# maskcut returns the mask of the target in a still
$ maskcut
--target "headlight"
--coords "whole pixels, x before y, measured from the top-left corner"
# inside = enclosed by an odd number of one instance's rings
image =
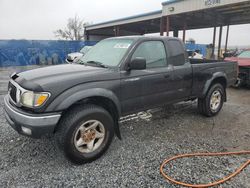
[[[47,99],[49,98],[50,94],[45,92],[41,93],[37,93],[30,91],[26,91],[22,94],[21,99],[21,104],[27,107],[38,107],[44,104]]]

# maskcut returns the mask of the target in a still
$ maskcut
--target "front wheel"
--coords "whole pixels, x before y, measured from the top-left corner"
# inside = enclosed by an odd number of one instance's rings
[[[59,146],[63,151],[66,157],[73,162],[77,164],[81,164],[85,163],[90,162],[100,157],[108,148],[111,142],[114,135],[114,131],[113,126],[114,126],[114,122],[110,114],[106,110],[101,107],[94,105],[87,105],[83,107],[79,106],[72,109],[65,114],[60,122],[59,127],[56,133],[57,138]]]
[[[201,114],[202,114],[209,117],[214,116],[219,113],[223,105],[225,98],[226,94],[225,93],[225,89],[221,84],[217,83],[217,84],[212,85],[204,98],[199,98],[198,101],[198,108]]]

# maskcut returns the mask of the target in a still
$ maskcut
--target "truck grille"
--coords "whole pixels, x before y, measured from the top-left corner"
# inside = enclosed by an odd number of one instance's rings
[[[16,97],[17,89],[11,82],[9,82],[9,86],[8,91],[9,89],[9,94],[12,100],[16,103],[17,101]]]

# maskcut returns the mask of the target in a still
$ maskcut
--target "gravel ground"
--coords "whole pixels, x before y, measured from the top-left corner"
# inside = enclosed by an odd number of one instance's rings
[[[213,118],[206,118],[198,114],[196,107],[196,102],[188,102],[149,111],[148,114],[123,118],[121,124],[121,129],[123,140],[115,138],[106,154],[99,159],[91,163],[80,166],[73,165],[65,159],[57,148],[53,138],[42,139],[38,140],[29,138],[19,135],[6,123],[3,112],[3,98],[6,91],[8,76],[15,68],[0,69],[0,162],[0,187],[164,187],[169,188],[178,186],[174,185],[163,179],[159,172],[159,167],[163,160],[177,154],[196,152],[210,152],[231,151],[250,150],[250,89],[228,89],[228,101],[219,115]],[[170,169],[164,169],[177,179],[191,183],[206,183],[224,176],[232,172],[241,164],[250,158],[249,154],[244,156],[191,158],[178,160],[170,165]],[[250,165],[241,174],[226,183],[219,186],[233,188],[238,187],[245,188],[250,187]]]

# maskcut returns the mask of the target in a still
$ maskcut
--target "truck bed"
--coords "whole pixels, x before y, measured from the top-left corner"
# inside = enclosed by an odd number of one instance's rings
[[[202,59],[198,59],[190,58],[189,60],[191,64],[195,64],[206,63],[212,63],[221,62],[221,60],[214,60]]]
[[[237,71],[238,67],[237,62],[231,62],[212,60],[194,59],[190,59],[191,67],[192,65],[193,77],[193,84],[192,89],[193,93],[191,93],[195,96],[199,96],[201,94],[205,86],[206,81],[212,79],[215,73],[216,74],[221,74],[226,76],[227,80],[227,87],[232,86],[237,78]]]

